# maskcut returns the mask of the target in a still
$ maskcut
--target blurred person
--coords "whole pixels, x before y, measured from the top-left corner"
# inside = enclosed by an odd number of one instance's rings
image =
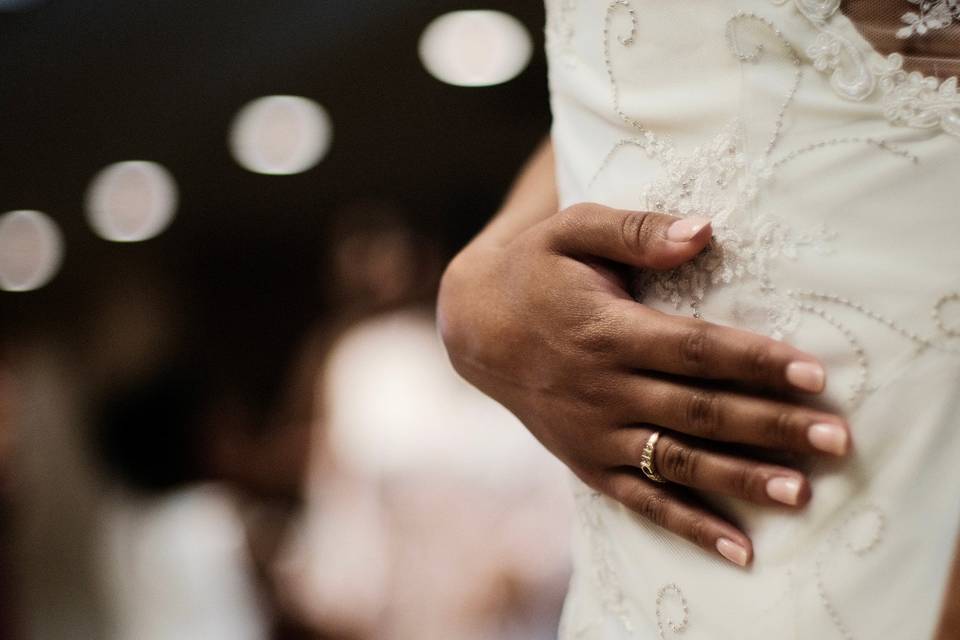
[[[356,200],[336,211],[328,234],[330,250],[328,273],[330,305],[342,322],[350,323],[350,319],[415,303],[427,303],[436,296],[444,248],[435,234],[419,230],[399,206],[372,198]]]
[[[331,282],[356,304],[341,305],[342,328],[327,355],[319,382],[321,438],[316,438],[305,511],[277,569],[288,597],[306,619],[354,630],[356,637],[386,639],[548,638],[554,635],[567,576],[569,504],[560,467],[542,452],[508,412],[461,381],[450,367],[437,334],[430,303],[439,274],[437,240],[405,223],[399,210],[362,202],[341,216],[332,242],[335,250]]]
[[[511,410],[577,476],[574,575],[564,614],[563,638],[927,638],[933,636],[943,604],[960,600],[947,581],[960,523],[960,434],[956,388],[960,373],[960,265],[953,245],[960,228],[956,207],[960,166],[960,15],[954,2],[891,0],[648,2],[622,0],[600,3],[552,0],[546,3],[553,126],[494,219],[447,268],[440,292],[439,321],[452,362],[463,376]],[[943,627],[941,637],[960,637],[960,629]]]
[[[102,560],[117,638],[322,638],[339,636],[305,628],[278,603],[270,568],[286,527],[302,502],[302,485],[313,428],[313,382],[318,366],[314,339],[323,309],[317,237],[264,233],[255,246],[236,246],[233,239],[209,239],[167,287],[156,277],[105,293],[97,317],[100,330],[86,360],[100,382],[94,403],[97,425],[92,437],[109,474],[121,483],[112,485],[105,502]],[[105,325],[124,329],[104,334]]]
[[[107,297],[100,318],[111,326],[142,326],[152,339],[125,338],[126,358],[108,347],[120,339],[114,334],[90,351],[110,356],[100,367],[106,387],[97,436],[99,451],[126,488],[114,492],[107,520],[106,569],[119,637],[431,638],[549,637],[555,628],[567,576],[565,531],[569,515],[565,483],[558,470],[503,409],[462,383],[448,365],[430,311],[441,264],[438,240],[414,229],[397,208],[367,201],[341,210],[327,240],[332,250],[329,272],[291,264],[289,256],[267,242],[253,254],[210,243],[181,288],[166,287],[176,301],[157,308],[160,288],[154,281],[147,297],[127,289]],[[310,275],[325,283],[336,317],[320,317],[306,299],[284,303],[272,286],[288,275],[295,268],[298,280],[286,283],[290,295],[309,286]],[[136,309],[150,309],[148,316],[176,328],[174,338],[153,334]],[[153,357],[133,346],[167,344]],[[301,305],[278,323],[273,310]],[[382,457],[385,466],[369,465],[369,457]]]

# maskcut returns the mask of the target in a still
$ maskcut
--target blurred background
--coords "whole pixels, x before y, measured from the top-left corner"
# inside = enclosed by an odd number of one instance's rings
[[[0,506],[0,638],[230,639],[317,638],[554,638],[566,583],[570,508],[565,474],[509,413],[459,380],[448,364],[434,326],[433,301],[443,266],[495,211],[515,172],[549,128],[541,4],[488,0],[478,6],[443,0],[139,0],[0,0]]]

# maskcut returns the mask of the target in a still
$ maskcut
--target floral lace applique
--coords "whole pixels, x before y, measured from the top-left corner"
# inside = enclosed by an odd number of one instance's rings
[[[772,177],[773,167],[764,161],[749,162],[742,151],[743,143],[739,125],[729,126],[710,143],[695,150],[687,156],[680,156],[672,149],[664,154],[665,176],[641,190],[641,201],[648,210],[677,212],[683,215],[698,214],[711,218],[715,230],[712,245],[694,260],[668,272],[643,271],[639,275],[634,292],[638,299],[650,296],[674,304],[678,309],[686,302],[699,318],[701,304],[714,286],[741,281],[753,282],[765,332],[779,338],[791,332],[798,323],[799,309],[796,304],[778,292],[771,279],[771,270],[775,260],[781,258],[795,259],[804,248],[826,253],[831,234],[822,226],[801,234],[774,216],[758,213],[745,222],[731,219],[750,209],[764,182]]]
[[[896,34],[899,39],[907,39],[915,35],[924,35],[930,31],[946,28],[955,21],[960,22],[960,0],[906,0],[912,4],[917,5],[919,11],[911,11],[904,14],[901,19],[905,24]]]
[[[903,70],[904,57],[896,52],[885,57],[876,53],[868,60],[854,43],[830,28],[829,24],[840,9],[841,0],[770,0],[777,5],[791,4],[819,32],[814,42],[807,47],[806,52],[815,68],[822,73],[829,73],[831,85],[839,95],[849,100],[862,101],[875,97],[879,100],[885,117],[891,124],[923,129],[938,128],[960,138],[960,95],[957,76],[943,79]],[[920,13],[907,13],[903,19],[911,24],[897,33],[900,38],[917,33],[926,33],[929,29],[945,27],[960,16],[960,0],[908,0],[920,6]],[[914,29],[908,35],[906,29]]]
[[[908,72],[903,69],[904,60],[902,55],[895,53],[875,63],[875,72],[883,96],[882,100],[884,115],[891,123],[905,125],[917,128],[935,128],[939,126],[948,133],[960,137],[960,91],[958,91],[958,78],[954,76],[942,81],[932,76],[924,76],[917,72]]]

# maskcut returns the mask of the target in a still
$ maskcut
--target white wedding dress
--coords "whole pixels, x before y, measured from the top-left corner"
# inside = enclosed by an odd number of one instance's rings
[[[955,59],[881,54],[837,0],[547,0],[547,34],[558,185],[562,206],[590,200],[621,208],[704,215],[714,219],[715,249],[679,270],[642,281],[643,300],[655,307],[781,337],[822,358],[829,370],[826,404],[850,418],[857,450],[849,461],[809,463],[815,498],[802,513],[755,507],[736,500],[715,500],[742,524],[755,543],[755,563],[745,571],[694,547],[578,483],[575,570],[561,631],[562,638],[807,639],[923,639],[933,635],[960,524],[960,143],[960,99],[956,79],[910,71],[946,68],[960,56],[960,5],[953,0],[887,0],[901,28],[894,38],[909,53],[922,38],[936,38]]]

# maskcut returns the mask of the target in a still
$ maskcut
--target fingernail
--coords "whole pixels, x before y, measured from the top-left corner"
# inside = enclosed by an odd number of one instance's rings
[[[676,242],[688,242],[698,235],[704,228],[710,224],[710,219],[698,216],[692,216],[675,221],[667,230],[667,236],[668,240]]]
[[[811,392],[819,392],[823,390],[825,381],[825,373],[822,367],[818,364],[810,362],[798,361],[788,364],[786,371],[786,378],[791,384],[800,389]]]
[[[848,442],[848,435],[846,430],[842,427],[838,425],[826,423],[819,423],[811,426],[808,431],[808,438],[812,446],[822,451],[836,455],[841,456],[847,452]]]
[[[770,479],[766,485],[766,491],[768,496],[772,499],[783,504],[794,506],[799,503],[799,494],[801,486],[800,480],[796,478],[778,477]]]
[[[724,557],[731,562],[739,566],[744,567],[747,565],[748,553],[746,549],[733,541],[726,538],[718,538],[716,545],[717,551]]]

